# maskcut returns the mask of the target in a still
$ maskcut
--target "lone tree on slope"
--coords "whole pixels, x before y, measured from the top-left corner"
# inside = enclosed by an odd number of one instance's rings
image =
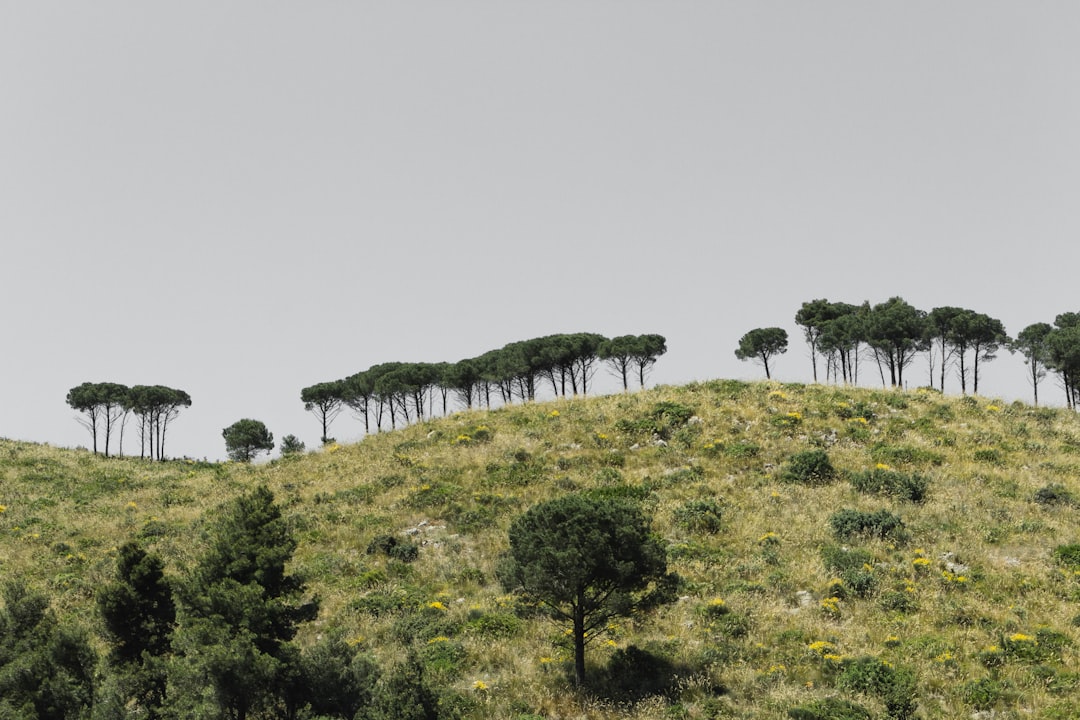
[[[509,531],[510,553],[500,569],[501,580],[509,588],[518,590],[547,608],[554,619],[571,622],[575,660],[575,683],[580,686],[585,681],[585,646],[613,617],[624,616],[673,599],[672,586],[673,577],[667,574],[666,551],[662,542],[650,532],[650,522],[638,505],[579,495],[567,495],[532,507],[512,523]]]
[[[226,449],[230,459],[241,462],[249,462],[255,458],[260,451],[271,452],[274,446],[273,436],[262,421],[251,419],[241,419],[223,430],[222,434],[225,440]]]

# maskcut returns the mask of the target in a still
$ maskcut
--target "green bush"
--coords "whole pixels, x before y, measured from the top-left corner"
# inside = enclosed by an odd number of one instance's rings
[[[472,611],[464,626],[467,632],[487,638],[508,638],[517,635],[520,631],[522,622],[516,615],[508,613],[484,613],[480,611]]]
[[[891,720],[904,720],[913,717],[917,706],[916,697],[916,677],[910,669],[898,668],[887,662],[871,655],[843,661],[836,683],[839,689],[848,691],[861,692],[879,697],[885,706],[885,717]]]
[[[674,517],[676,524],[690,532],[713,534],[718,533],[722,526],[722,507],[717,501],[710,499],[689,501],[675,510]]]
[[[788,716],[794,720],[872,720],[873,716],[866,708],[849,701],[838,698],[825,698],[794,707],[788,710]]]
[[[785,482],[808,485],[822,485],[834,480],[837,474],[828,457],[827,453],[822,450],[810,450],[797,453],[791,456],[781,470],[780,478]]]
[[[838,417],[844,419],[854,419],[861,418],[870,421],[876,418],[876,414],[873,409],[873,405],[865,401],[859,401],[852,403],[842,402],[835,404],[835,412]]]
[[[1057,505],[1074,506],[1078,503],[1073,493],[1060,483],[1051,483],[1034,492],[1033,501],[1044,506]]]
[[[665,440],[671,439],[672,433],[685,425],[694,414],[694,410],[682,404],[670,401],[663,401],[655,404],[647,415],[633,419],[621,419],[616,424],[616,429],[627,434],[638,435],[656,436]]]
[[[466,649],[461,642],[442,636],[435,636],[419,649],[417,654],[424,667],[425,671],[430,673],[437,678],[445,680],[457,676],[461,670],[460,666],[467,656]]]
[[[760,453],[761,449],[759,445],[751,442],[740,441],[725,445],[722,453],[728,457],[740,459],[747,459],[757,457]]]
[[[897,612],[903,614],[912,614],[918,611],[918,605],[915,598],[912,593],[900,590],[889,592],[883,595],[879,604],[882,609],[886,611]]]
[[[396,588],[387,590],[374,590],[353,600],[350,604],[350,608],[374,617],[384,617],[402,614],[414,608],[419,604],[421,596],[413,588]]]
[[[1000,451],[995,448],[985,448],[974,451],[974,457],[975,461],[997,466],[1004,465],[1004,459]]]
[[[847,540],[858,536],[874,538],[891,539],[898,542],[906,539],[906,532],[904,524],[898,516],[884,509],[870,512],[844,508],[830,516],[829,522],[834,534],[838,539]]]
[[[849,478],[854,489],[859,492],[870,494],[884,495],[916,503],[923,503],[926,499],[929,481],[925,476],[913,473],[906,473],[884,468],[875,469],[856,473]]]
[[[849,549],[832,545],[822,548],[821,555],[824,566],[828,571],[836,573],[847,589],[857,597],[865,598],[873,595],[877,588],[877,580],[873,571],[873,556],[867,551],[855,548]]]
[[[1080,569],[1080,543],[1074,543],[1072,544],[1066,544],[1057,546],[1053,552],[1054,558],[1060,563],[1074,569]]]
[[[1003,704],[1010,704],[1018,697],[1009,682],[990,677],[985,677],[965,684],[961,687],[961,695],[964,701],[979,711],[989,711]]]
[[[417,559],[419,552],[419,547],[413,542],[406,540],[401,540],[391,535],[386,534],[377,536],[367,545],[366,553],[370,555],[380,553],[398,561],[409,563]]]

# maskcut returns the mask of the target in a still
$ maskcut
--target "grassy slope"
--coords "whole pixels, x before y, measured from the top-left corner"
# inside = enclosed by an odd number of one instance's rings
[[[198,554],[203,513],[259,482],[270,485],[301,540],[294,562],[324,605],[305,637],[335,629],[388,664],[403,655],[403,638],[412,636],[440,682],[470,699],[478,717],[514,717],[530,712],[552,717],[785,717],[787,707],[836,694],[836,657],[871,655],[917,673],[920,711],[927,717],[961,718],[984,706],[1024,711],[1024,717],[1068,717],[1080,701],[1076,662],[1079,580],[1051,556],[1056,545],[1079,541],[1074,507],[1033,502],[1035,491],[1056,482],[1080,497],[1080,418],[1068,412],[920,392],[896,393],[827,387],[713,382],[619,396],[515,406],[488,412],[467,412],[263,467],[102,459],[86,453],[0,440],[0,571],[49,591],[58,610],[94,624],[92,590],[111,577],[115,545],[140,534],[177,575]],[[570,490],[623,485],[648,488],[655,529],[671,547],[671,567],[686,580],[682,600],[649,617],[621,623],[590,647],[590,665],[598,671],[617,648],[648,647],[691,671],[674,712],[658,700],[630,708],[572,696],[564,672],[569,657],[561,629],[542,619],[517,620],[494,575],[510,521],[532,504]],[[835,613],[822,606],[834,577],[822,564],[821,547],[837,543],[827,521],[841,507],[890,510],[905,520],[910,541],[860,540],[850,544],[869,550],[878,591],[873,597],[840,599]],[[873,468],[879,461],[930,477],[929,499],[920,505],[857,492],[843,479],[818,488],[783,483],[778,474],[792,453],[823,446],[842,475]],[[644,419],[659,402],[681,403],[701,418],[674,429],[666,447],[618,427],[619,421]],[[418,561],[408,564],[364,552],[373,537],[412,529],[421,545]],[[1040,660],[1005,653],[985,653],[1017,633],[1035,638],[1041,632]],[[695,529],[692,502],[712,498],[724,508],[719,533]],[[943,576],[945,552],[969,567],[961,583]],[[873,696],[850,696],[878,712],[882,704]],[[915,611],[884,608],[902,597]],[[810,644],[828,640],[828,659]]]

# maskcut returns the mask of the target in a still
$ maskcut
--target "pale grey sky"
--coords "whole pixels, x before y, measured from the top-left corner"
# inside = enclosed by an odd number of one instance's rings
[[[957,304],[999,317],[1010,332],[1080,307],[1075,278],[1080,247],[1080,5],[1074,2],[673,2],[669,1],[479,2],[27,2],[0,0],[0,296],[5,318],[0,364],[0,436],[71,446],[90,444],[63,397],[83,380],[168,385],[188,390],[194,400],[170,431],[167,450],[172,455],[223,458],[222,428],[243,416],[263,419],[278,439],[291,432],[315,446],[320,429],[299,401],[300,388],[388,361],[457,361],[516,340],[558,332],[661,333],[670,346],[653,375],[658,383],[760,375],[760,369],[732,356],[739,337],[752,327],[780,325],[792,334],[792,349],[775,364],[780,380],[807,380],[811,366],[792,316],[806,299],[882,302],[896,293],[922,309]],[[1030,397],[1021,362],[1005,354],[986,368],[981,388],[1007,399]],[[343,414],[332,429],[339,439],[356,439],[361,424]],[[925,363],[918,361],[907,377],[925,384]],[[1060,402],[1051,381],[1044,396]]]

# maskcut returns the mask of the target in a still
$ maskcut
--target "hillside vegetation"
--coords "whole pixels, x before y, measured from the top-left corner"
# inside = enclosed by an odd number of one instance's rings
[[[299,542],[291,567],[321,600],[320,616],[300,629],[301,644],[336,632],[386,671],[415,649],[448,717],[539,718],[719,718],[1000,717],[1067,718],[1080,706],[1080,544],[1076,507],[1080,500],[1080,419],[1071,411],[914,392],[718,381],[597,398],[560,400],[457,414],[261,466],[102,458],[89,453],[0,440],[0,572],[48,595],[59,617],[99,632],[94,590],[113,579],[118,545],[136,538],[165,561],[167,575],[181,576],[203,551],[205,525],[222,503],[261,484],[268,485]],[[511,521],[535,504],[574,491],[640,501],[668,550],[669,568],[682,578],[676,602],[614,624],[589,645],[590,684],[575,691],[567,632],[501,587],[496,572]]]

